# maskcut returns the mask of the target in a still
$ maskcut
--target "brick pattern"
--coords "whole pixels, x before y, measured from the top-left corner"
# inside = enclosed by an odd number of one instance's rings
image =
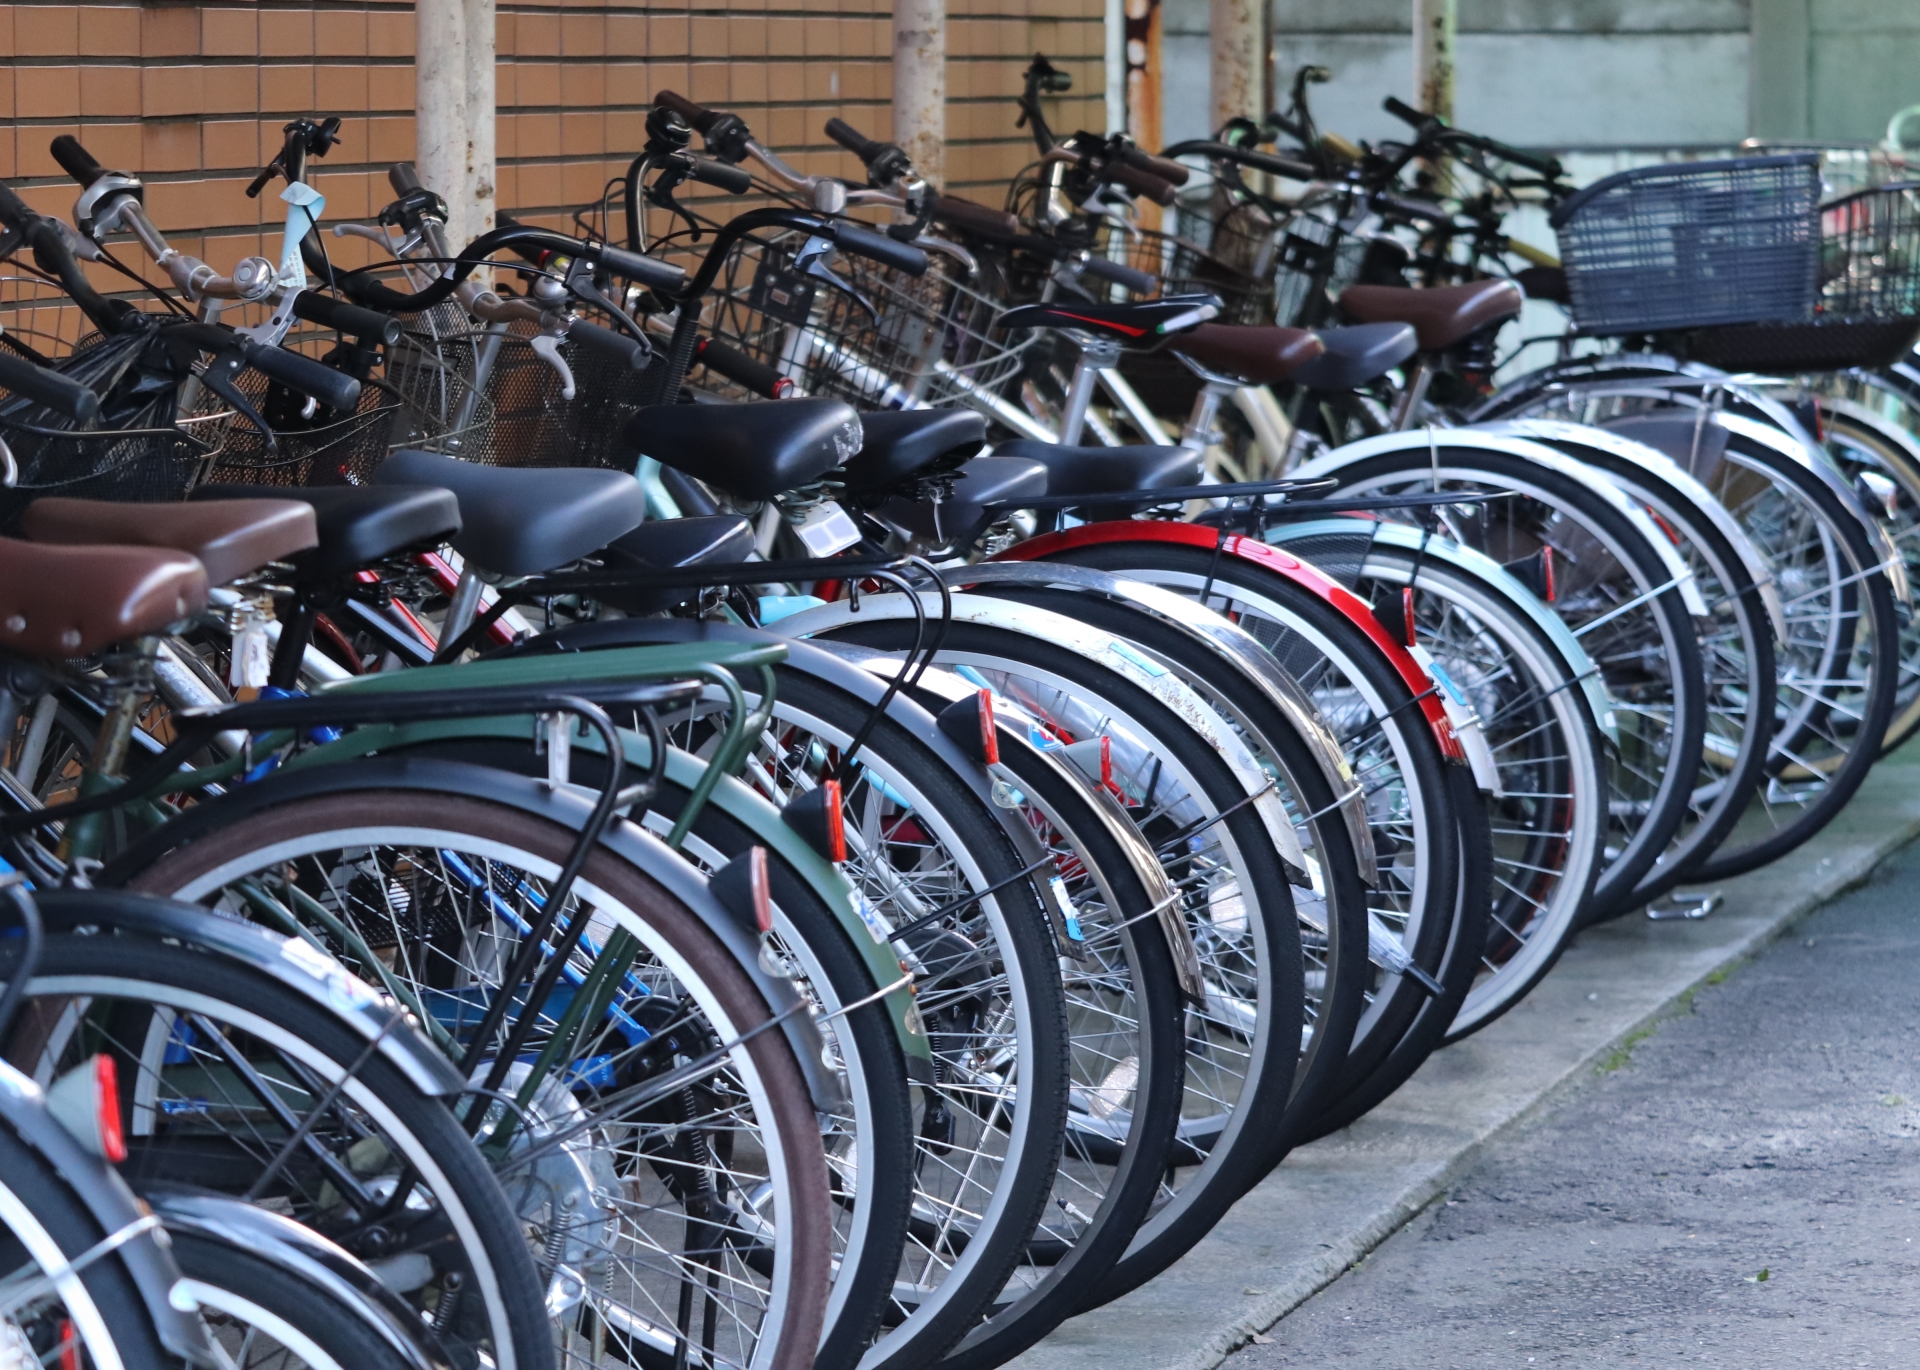
[[[75,191],[46,151],[53,136],[74,132],[104,165],[137,171],[149,182],[149,211],[177,245],[225,269],[245,254],[274,250],[281,207],[269,196],[250,202],[243,188],[279,145],[281,124],[302,115],[343,117],[342,144],[314,170],[331,218],[368,216],[390,198],[383,170],[413,153],[412,5],[372,0],[201,6],[169,2],[145,4],[0,3],[0,176],[43,212],[66,214]],[[886,0],[702,0],[660,5],[502,0],[499,10],[499,207],[524,218],[557,224],[595,200],[643,141],[642,123],[654,90],[666,88],[742,113],[762,139],[804,170],[856,175],[859,164],[826,141],[821,126],[837,114],[875,138],[889,135],[891,28]],[[950,0],[950,188],[998,204],[1007,181],[1033,154],[1011,104],[1027,57],[1039,50],[1074,75],[1074,93],[1057,102],[1056,128],[1101,126],[1101,0]],[[365,245],[331,239],[340,260],[358,265]]]

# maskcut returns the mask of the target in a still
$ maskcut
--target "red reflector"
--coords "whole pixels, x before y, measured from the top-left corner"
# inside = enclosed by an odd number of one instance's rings
[[[1124,797],[1114,783],[1111,753],[1111,739],[1109,735],[1102,735],[1100,739],[1100,780],[1102,787],[1124,799]]]
[[[1417,641],[1414,589],[1410,586],[1403,587],[1402,602],[1404,622],[1405,644],[1410,647]]]
[[[101,1053],[93,1058],[97,1107],[97,1118],[102,1154],[111,1164],[124,1163],[128,1154],[121,1125],[120,1102],[115,1064],[111,1056]]]
[[[1557,598],[1555,575],[1555,557],[1553,549],[1550,545],[1542,545],[1543,575],[1546,602],[1553,603]]]
[[[844,862],[847,857],[841,784],[837,779],[827,779],[824,783],[828,851],[829,859],[836,863]]]
[[[981,742],[984,764],[991,766],[999,764],[1000,759],[995,718],[990,690],[981,689],[977,695],[981,733]]]

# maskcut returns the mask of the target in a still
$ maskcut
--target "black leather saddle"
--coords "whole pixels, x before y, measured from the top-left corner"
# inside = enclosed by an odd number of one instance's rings
[[[446,543],[462,530],[459,501],[449,489],[429,487],[381,486],[294,487],[217,484],[196,487],[191,500],[284,499],[300,500],[313,508],[318,536],[318,546],[289,558],[303,576],[333,576],[357,570],[401,552],[430,549]]]
[[[621,439],[630,450],[744,499],[764,500],[810,483],[854,456],[862,447],[862,418],[848,405],[840,400],[811,398],[764,403],[664,405],[640,409],[627,424]]]
[[[970,460],[955,473],[950,497],[938,503],[897,499],[887,501],[877,513],[882,520],[920,540],[951,545],[969,543],[1010,508],[1048,493],[1047,468],[1034,461],[996,455]]]
[[[1004,329],[1051,328],[1091,333],[1125,345],[1152,346],[1165,337],[1199,325],[1220,315],[1221,301],[1209,294],[1199,293],[1170,296],[1128,304],[1092,303],[1064,300],[1018,306],[1000,315],[995,324]]]
[[[646,505],[639,483],[629,474],[608,470],[564,468],[518,469],[487,467],[430,452],[407,450],[393,453],[374,470],[372,480],[379,486],[437,486],[455,494],[463,527],[451,543],[457,552],[478,568],[507,575],[533,575],[563,567],[599,549],[642,523]]]
[[[616,573],[731,565],[744,562],[756,548],[752,524],[743,517],[725,514],[650,521],[609,543],[598,555],[608,571]],[[649,614],[674,607],[699,594],[699,587],[652,588],[640,584],[597,592],[597,598],[629,614]]]
[[[993,456],[1035,461],[1048,470],[1048,495],[1107,494],[1195,485],[1202,480],[1203,462],[1201,453],[1177,446],[1064,446],[1033,440],[1021,440],[996,445]]]
[[[1309,389],[1332,392],[1352,390],[1375,379],[1412,357],[1420,349],[1415,326],[1404,323],[1382,323],[1324,328],[1315,331],[1325,347],[1325,353],[1293,371],[1291,381]]]
[[[985,444],[986,424],[983,415],[965,408],[869,412],[861,416],[865,440],[859,452],[845,463],[844,474],[849,487],[857,492],[880,491],[939,464],[952,465],[976,454]],[[954,458],[950,463],[940,463],[943,457]]]

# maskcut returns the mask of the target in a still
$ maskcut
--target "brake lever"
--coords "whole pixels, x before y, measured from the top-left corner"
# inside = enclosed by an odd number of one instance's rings
[[[277,452],[277,436],[247,398],[233,383],[233,379],[247,364],[243,356],[236,351],[226,351],[219,354],[207,363],[200,375],[202,384],[230,405],[260,432],[269,452]]]
[[[576,393],[575,379],[568,363],[560,352],[561,339],[544,331],[531,338],[530,344],[535,353],[558,373],[561,381],[561,393],[563,400],[572,401]]]
[[[875,306],[850,285],[846,280],[829,269],[836,252],[835,244],[821,236],[811,236],[796,255],[795,264],[802,273],[846,294],[868,314],[873,323],[878,324],[878,315]]]
[[[601,291],[593,279],[591,264],[576,257],[569,265],[564,284],[569,292],[605,311],[617,321],[621,328],[645,350],[650,361],[654,354],[651,342],[637,323],[618,305]]]
[[[675,159],[669,158],[664,160],[659,174],[645,192],[647,201],[657,208],[665,209],[685,220],[690,227],[692,242],[702,240],[704,227],[696,217],[677,200],[674,191],[690,177],[690,169]]]

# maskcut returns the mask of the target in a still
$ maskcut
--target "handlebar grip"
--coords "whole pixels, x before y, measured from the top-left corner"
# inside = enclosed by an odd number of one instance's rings
[[[1149,295],[1158,291],[1161,285],[1159,278],[1149,273],[1131,268],[1102,257],[1094,256],[1081,269],[1081,275],[1120,285],[1136,295]]]
[[[706,338],[697,343],[694,359],[719,375],[744,387],[752,393],[768,399],[782,399],[796,387],[794,381],[774,368],[714,338]]]
[[[390,315],[337,300],[308,291],[302,291],[294,300],[292,312],[298,318],[351,335],[363,342],[391,345],[398,342],[402,331],[399,322]]]
[[[312,359],[276,346],[252,345],[241,350],[249,365],[290,389],[314,399],[338,412],[351,413],[358,409],[362,387],[358,380]]]
[[[594,255],[594,260],[611,272],[647,288],[670,292],[683,288],[687,282],[687,274],[681,267],[638,253],[603,243]]]
[[[90,186],[107,172],[87,150],[71,135],[63,134],[53,139],[49,149],[55,160],[75,182],[84,187]]]
[[[840,223],[835,234],[835,242],[846,250],[894,268],[914,277],[922,276],[928,268],[928,258],[925,252],[880,233],[848,223]]]
[[[932,217],[938,222],[996,241],[1009,241],[1020,233],[1020,222],[1016,216],[958,197],[942,195],[935,198],[932,207]]]
[[[388,177],[390,185],[396,194],[403,196],[423,188],[414,164],[410,162],[397,162],[389,168]]]
[[[721,161],[709,158],[695,158],[692,164],[691,179],[736,195],[745,193],[752,189],[752,178],[750,173]]]
[[[99,397],[92,389],[66,376],[5,353],[0,353],[0,385],[16,395],[53,410],[79,423],[90,424],[97,420],[100,408]]]
[[[1385,111],[1416,129],[1422,127],[1431,116],[1418,110],[1395,97],[1389,96],[1383,100],[1382,107]]]
[[[1186,185],[1190,175],[1189,169],[1180,163],[1150,154],[1141,149],[1129,147],[1122,154],[1122,161],[1128,166],[1168,182],[1176,187]]]
[[[672,91],[663,90],[655,94],[654,104],[668,109],[682,117],[697,131],[704,133],[708,131],[718,116],[715,112]]]
[[[1487,152],[1503,160],[1536,172],[1550,178],[1556,178],[1565,170],[1557,158],[1529,153],[1493,140],[1476,137],[1475,141]]]
[[[1162,206],[1170,206],[1176,201],[1176,187],[1162,178],[1123,164],[1109,164],[1101,173],[1101,179],[1124,187],[1132,193],[1143,196]]]
[[[869,166],[885,151],[888,145],[866,137],[839,118],[832,118],[827,121],[824,130],[829,138]]]
[[[18,196],[10,186],[0,181],[0,222],[25,229],[37,216]]]
[[[586,321],[575,321],[568,325],[567,334],[568,339],[584,347],[600,353],[635,371],[643,370],[651,360],[651,352],[632,338],[609,328]]]

